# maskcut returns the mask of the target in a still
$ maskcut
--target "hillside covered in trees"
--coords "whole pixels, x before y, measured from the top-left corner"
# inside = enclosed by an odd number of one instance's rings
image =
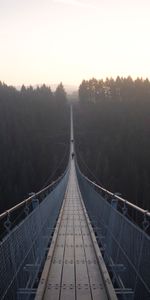
[[[120,192],[122,196],[144,208],[150,209],[150,89],[150,84],[149,80],[138,79],[134,81],[131,77],[125,78],[118,78],[115,80],[111,79],[101,80],[92,79],[88,81],[83,81],[79,88],[79,103],[74,104],[74,113],[76,146],[78,161],[82,170],[88,177],[114,192]],[[58,177],[64,170],[68,160],[69,142],[69,106],[67,100],[66,93],[61,83],[53,93],[50,88],[44,85],[36,88],[22,86],[21,90],[19,91],[13,87],[0,83],[0,210],[1,212],[24,199],[31,192],[37,191]]]
[[[50,88],[44,85],[35,89],[28,87],[22,86],[21,90],[19,91],[13,87],[0,83],[0,212],[1,212],[28,197],[28,192],[35,192],[58,177],[62,173],[66,166],[68,160],[69,140],[69,110],[66,93],[61,83],[53,94]]]
[[[127,199],[146,209],[150,209],[150,83],[148,79],[144,80],[140,79],[134,80],[130,77],[126,78],[119,77],[115,80],[111,79],[101,80],[92,79],[88,81],[83,81],[79,88],[79,103],[75,105],[74,110],[76,148],[79,165],[83,172],[91,179],[114,192],[119,192]]]

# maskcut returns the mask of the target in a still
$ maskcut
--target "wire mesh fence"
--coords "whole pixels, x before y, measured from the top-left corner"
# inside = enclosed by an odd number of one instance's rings
[[[45,256],[47,252],[47,248],[50,242],[54,229],[55,224],[60,210],[66,188],[68,177],[68,171],[52,191],[47,195],[41,203],[37,201],[33,210],[4,237],[0,243],[0,299],[10,300],[23,299],[30,299],[34,298],[34,291],[41,267],[45,259]]]
[[[150,300],[150,236],[137,225],[132,222],[126,215],[118,210],[115,202],[110,203],[95,190],[94,186],[90,183],[87,180],[78,169],[78,176],[79,184],[84,202],[95,231],[99,244],[103,250],[105,262],[111,273],[111,277],[116,289],[117,294],[119,299]]]

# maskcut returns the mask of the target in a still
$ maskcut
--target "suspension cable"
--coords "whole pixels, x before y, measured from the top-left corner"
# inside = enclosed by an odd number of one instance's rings
[[[91,172],[91,170],[81,155],[80,151],[79,150],[77,151],[80,159],[87,169],[92,176],[93,178],[94,176],[94,178],[97,182],[98,183],[103,187],[103,184],[101,182],[96,176],[93,172],[92,170]]]
[[[53,180],[52,179],[58,170],[62,165],[66,157],[68,151],[67,147],[68,149],[68,145],[66,145],[65,150],[65,152],[62,158],[59,162],[54,170],[51,175],[48,176],[41,187],[42,190],[45,186],[46,188],[46,185],[51,181],[49,180]]]

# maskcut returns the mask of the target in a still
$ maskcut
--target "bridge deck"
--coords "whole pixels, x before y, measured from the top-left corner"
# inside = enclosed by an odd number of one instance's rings
[[[87,300],[98,299],[117,299],[112,297],[114,293],[108,278],[105,279],[110,286],[112,298],[108,298],[108,292],[104,283],[104,279],[98,263],[98,257],[102,258],[100,252],[94,245],[96,242],[96,238],[93,242],[93,234],[81,197],[78,186],[74,163],[72,159],[71,164],[69,179],[66,193],[63,205],[59,217],[49,252],[47,258],[38,289],[36,299],[54,300],[70,300],[83,299]]]

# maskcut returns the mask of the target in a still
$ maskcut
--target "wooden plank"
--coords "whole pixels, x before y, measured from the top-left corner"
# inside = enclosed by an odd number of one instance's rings
[[[82,216],[82,210],[81,203],[80,206],[78,208],[78,214],[75,218],[74,222],[75,228],[75,251],[76,271],[76,291],[77,299],[86,300],[90,300],[92,299],[91,295],[90,284],[88,274],[88,272],[85,260],[86,260],[85,255],[84,246],[82,236],[80,220],[80,213]],[[78,202],[79,200],[78,194],[77,196]],[[77,194],[77,190],[76,193]]]
[[[66,228],[60,225],[60,229],[58,233],[58,237],[54,253],[53,258],[52,264],[50,269],[45,292],[44,297],[45,300],[50,300],[59,299],[60,289],[61,275],[63,264],[63,257],[65,249],[65,233],[67,229],[67,220],[66,223]]]
[[[74,262],[74,240],[73,235],[69,235],[69,233],[66,237],[65,256],[64,254],[63,268],[61,286],[62,286],[61,291],[61,300],[70,300],[70,299],[74,300],[75,298],[75,276],[74,267],[75,269]],[[70,247],[70,245],[73,245],[73,247]],[[68,230],[69,231],[70,231],[69,227]]]
[[[65,203],[65,197],[64,200],[59,216],[54,233],[51,244],[44,267],[41,277],[40,281],[35,298],[35,300],[39,300],[44,299],[44,294],[47,287],[47,282],[50,270],[52,263],[53,258],[55,250],[56,243],[58,242],[58,234],[60,229],[61,231],[60,223],[61,225],[61,221],[63,214],[63,210]],[[67,191],[66,192],[67,194]],[[65,195],[66,197],[66,194]]]
[[[87,224],[86,217],[85,213],[84,212],[82,204],[81,207],[82,214],[80,214],[80,226],[82,237],[83,244],[84,248],[85,261],[89,278],[89,283],[92,296],[92,298],[96,300],[103,299],[105,300],[108,299],[107,296],[104,286],[101,274],[100,275],[99,267],[97,262],[96,255],[94,249],[94,247],[89,247],[89,245],[92,245],[92,242],[89,229]]]
[[[96,266],[95,268],[92,263],[89,263],[88,268],[89,270],[92,292],[94,299],[99,299],[101,293],[101,295],[102,299],[106,299],[117,300],[117,296],[116,295],[111,281],[107,270],[104,262],[99,248],[97,243],[96,238],[85,208],[83,201],[81,197],[80,190],[79,193],[83,210],[85,217],[88,229],[90,234],[86,235],[92,243],[93,247],[92,246],[93,251],[89,253],[90,249],[86,249],[86,254],[87,258],[91,258],[90,257],[94,259],[94,261],[93,261]],[[83,233],[83,239],[85,239],[86,233]],[[95,259],[93,256],[94,253],[95,257]],[[99,287],[100,289],[100,295],[99,292]]]

